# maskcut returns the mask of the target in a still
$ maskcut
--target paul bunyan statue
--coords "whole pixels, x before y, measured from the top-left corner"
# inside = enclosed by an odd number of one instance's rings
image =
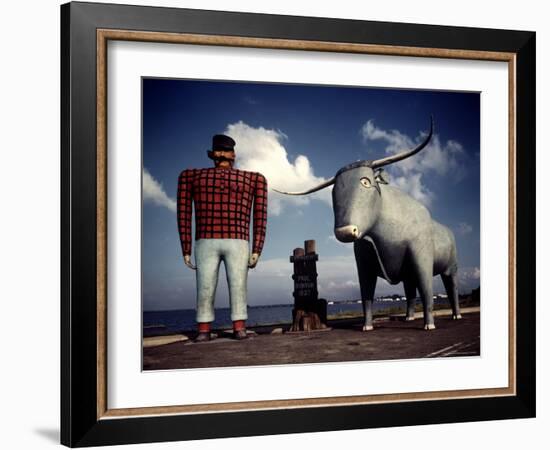
[[[247,335],[245,322],[247,318],[247,281],[248,269],[256,266],[260,257],[265,239],[267,220],[267,181],[262,174],[233,168],[235,157],[235,142],[231,137],[222,134],[213,136],[212,149],[207,152],[209,158],[214,161],[214,167],[198,169],[186,169],[179,175],[177,197],[177,219],[180,238],[185,264],[196,272],[197,296],[196,320],[198,324],[198,332],[195,342],[202,342],[211,340],[211,323],[215,320],[214,303],[220,263],[224,262],[228,283],[233,329],[233,337],[238,340],[245,339]],[[192,245],[192,219],[193,203],[195,211],[195,266],[191,261]],[[249,242],[251,212],[253,216],[253,239],[251,252]]]

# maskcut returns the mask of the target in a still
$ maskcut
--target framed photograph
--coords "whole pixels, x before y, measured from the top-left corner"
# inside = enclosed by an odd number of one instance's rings
[[[535,417],[535,180],[535,32],[517,31],[72,2],[61,6],[61,166],[62,236],[61,359],[61,443],[73,447]]]

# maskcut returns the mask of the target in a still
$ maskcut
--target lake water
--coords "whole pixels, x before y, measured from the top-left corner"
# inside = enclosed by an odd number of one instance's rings
[[[181,310],[159,311],[144,311],[143,316],[144,336],[168,333],[177,333],[196,329],[195,309],[183,309]],[[248,318],[246,322],[247,326],[253,326],[277,324],[291,324],[293,304],[289,305],[253,306],[248,306]],[[327,315],[358,313],[362,313],[362,305],[358,303],[336,303],[327,307]],[[220,308],[215,310],[216,319],[212,328],[231,328],[230,308]],[[397,301],[387,302],[375,301],[373,305],[373,312],[377,312],[391,308],[398,308],[404,313],[406,306],[406,301]],[[447,299],[442,302],[448,304]],[[439,304],[439,299],[434,301]]]

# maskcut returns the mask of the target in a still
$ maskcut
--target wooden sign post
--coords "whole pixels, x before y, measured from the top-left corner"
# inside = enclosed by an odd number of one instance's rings
[[[327,302],[323,299],[318,299],[316,261],[318,260],[318,256],[315,251],[315,240],[306,240],[303,248],[295,248],[289,262],[293,263],[294,271],[292,277],[294,281],[294,290],[293,294],[294,298],[293,321],[290,331],[309,331],[327,329]]]

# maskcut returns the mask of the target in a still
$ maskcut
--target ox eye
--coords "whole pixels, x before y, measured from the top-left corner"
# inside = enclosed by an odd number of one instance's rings
[[[361,184],[365,187],[367,187],[367,188],[372,186],[371,182],[368,177],[364,177],[360,179]]]

